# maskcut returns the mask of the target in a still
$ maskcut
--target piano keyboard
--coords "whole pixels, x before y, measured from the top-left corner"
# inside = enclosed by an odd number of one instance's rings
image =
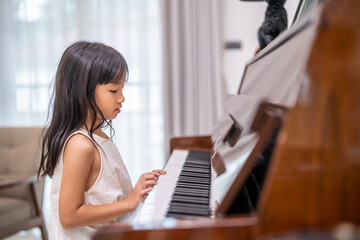
[[[210,153],[200,151],[174,150],[164,169],[167,173],[159,177],[158,185],[155,185],[145,200],[137,209],[134,213],[131,222],[132,225],[139,224],[161,222],[167,217],[202,216],[210,216],[210,206],[211,172]]]

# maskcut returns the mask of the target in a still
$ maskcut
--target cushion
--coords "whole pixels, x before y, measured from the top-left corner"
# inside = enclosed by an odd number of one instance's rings
[[[30,203],[24,200],[15,198],[5,197],[0,197],[0,231],[12,225],[25,220],[26,218],[30,218],[31,216],[31,207]]]
[[[43,128],[0,128],[0,149],[0,172],[7,173],[9,172],[14,173],[14,172],[27,173],[37,172],[40,156],[40,140]]]

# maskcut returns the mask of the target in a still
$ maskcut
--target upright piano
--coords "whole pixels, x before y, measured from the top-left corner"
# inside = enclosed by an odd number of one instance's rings
[[[237,95],[231,96],[225,104],[226,115],[214,129],[211,136],[204,136],[173,138],[171,142],[172,155],[165,166],[168,173],[159,178],[159,184],[154,187],[145,201],[136,211],[127,224],[121,224],[102,228],[95,234],[93,239],[287,239],[303,239],[304,234],[311,239],[313,231],[323,233],[323,239],[331,239],[331,230],[340,223],[346,222],[359,227],[360,223],[360,126],[360,1],[356,0],[325,0],[255,56],[247,65]]]

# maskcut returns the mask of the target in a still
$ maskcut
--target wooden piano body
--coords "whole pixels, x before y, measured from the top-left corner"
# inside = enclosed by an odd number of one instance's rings
[[[359,226],[360,222],[360,50],[360,0],[334,0],[323,2],[308,22],[299,23],[297,29],[291,28],[256,56],[245,72],[239,94],[250,94],[258,88],[257,83],[268,79],[272,83],[277,82],[287,90],[279,94],[276,86],[270,85],[262,92],[269,102],[289,107],[280,130],[257,209],[255,214],[225,216],[213,219],[179,221],[169,225],[159,227],[115,226],[103,228],[95,234],[94,239],[267,239],[289,233],[297,233],[307,231],[319,231],[328,232],[336,225],[342,222],[349,222]],[[172,139],[171,148],[212,150],[212,143],[210,137],[188,137]],[[267,56],[277,56],[276,61],[271,64]],[[298,59],[305,59],[305,63],[300,63]],[[293,52],[298,46],[302,49]],[[256,79],[252,83],[249,78]],[[293,96],[294,91],[298,93]]]

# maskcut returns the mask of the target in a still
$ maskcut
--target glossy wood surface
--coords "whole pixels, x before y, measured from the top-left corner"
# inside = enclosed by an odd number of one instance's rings
[[[236,239],[243,240],[251,239],[251,232],[252,228],[256,223],[256,218],[249,216],[240,216],[242,217],[237,217],[225,219],[205,219],[183,220],[179,220],[172,223],[160,226],[116,226],[104,228],[95,235],[93,239],[96,240],[111,240],[116,239],[137,240],[141,239],[154,240],[163,240],[167,239],[176,240],[182,240],[186,239],[191,240],[200,240],[205,239],[210,240],[233,239],[236,235]]]
[[[171,139],[170,144],[170,149],[171,153],[174,149],[183,149],[187,150],[189,149],[198,150],[211,151],[212,147],[211,136],[191,136],[187,137],[175,137]]]
[[[284,128],[279,137],[278,144],[270,171],[270,175],[266,182],[265,188],[259,211],[259,224],[257,228],[258,236],[276,235],[285,232],[306,229],[327,229],[340,222],[345,221],[360,224],[360,75],[360,0],[338,0],[325,3],[318,26],[317,35],[310,56],[306,70],[302,76],[302,84],[299,97],[295,106],[288,114]]]

